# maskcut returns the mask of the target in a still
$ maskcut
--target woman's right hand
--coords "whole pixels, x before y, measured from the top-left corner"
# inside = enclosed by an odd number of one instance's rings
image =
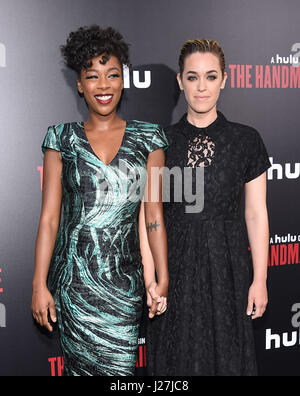
[[[33,291],[32,302],[31,306],[32,314],[34,318],[40,325],[45,327],[51,332],[53,331],[53,327],[51,325],[48,320],[48,311],[49,309],[50,318],[54,324],[57,320],[55,305],[54,300],[52,296],[47,287],[40,287],[38,288],[34,288]]]
[[[149,318],[153,318],[156,315],[160,315],[166,311],[167,307],[167,301],[168,287],[165,285],[162,286],[158,284],[154,281],[153,280],[147,288],[147,304],[149,308]]]

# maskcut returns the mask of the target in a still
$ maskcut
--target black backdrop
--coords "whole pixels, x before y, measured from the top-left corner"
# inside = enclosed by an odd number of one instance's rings
[[[269,305],[265,316],[254,323],[260,376],[299,376],[300,314],[300,300],[299,281],[300,272],[299,185],[300,170],[299,151],[299,103],[300,69],[295,62],[300,54],[299,18],[300,4],[298,0],[190,0],[186,2],[153,0],[50,0],[0,0],[0,106],[1,132],[0,159],[1,185],[0,334],[0,376],[48,376],[61,374],[61,353],[56,332],[50,335],[40,330],[32,321],[30,309],[35,240],[41,207],[41,189],[42,155],[40,146],[48,125],[86,119],[87,111],[83,102],[76,94],[75,76],[65,68],[60,57],[59,48],[71,30],[94,23],[119,29],[131,45],[132,70],[128,71],[125,92],[121,108],[122,116],[128,119],[140,119],[159,123],[165,126],[178,120],[185,110],[185,102],[176,87],[177,60],[181,44],[191,37],[217,39],[224,49],[229,77],[220,98],[218,107],[229,120],[248,124],[259,130],[265,141],[273,166],[268,172],[268,203],[270,222]],[[143,375],[146,362],[146,348],[142,328],[137,372]]]

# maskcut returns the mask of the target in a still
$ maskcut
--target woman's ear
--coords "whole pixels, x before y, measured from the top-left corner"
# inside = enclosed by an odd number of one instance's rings
[[[83,90],[81,82],[81,78],[82,77],[78,76],[77,81],[77,86],[78,92],[82,97],[83,95]]]
[[[220,88],[223,89],[225,88],[225,84],[227,79],[227,74],[228,73],[224,72],[224,75],[222,83]]]
[[[183,91],[184,89],[182,83],[181,75],[179,72],[177,75],[177,79],[180,90]]]

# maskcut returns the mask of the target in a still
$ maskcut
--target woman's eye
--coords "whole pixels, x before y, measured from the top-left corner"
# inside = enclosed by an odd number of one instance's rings
[[[189,81],[193,81],[196,80],[196,77],[194,76],[191,76],[187,77],[188,82]]]
[[[117,78],[121,76],[117,73],[113,74],[112,74],[107,77],[111,78]]]
[[[97,78],[97,76],[95,75],[91,76],[87,76],[86,79],[90,79]]]
[[[208,79],[213,80],[215,80],[217,77],[213,75],[209,76],[208,75]]]

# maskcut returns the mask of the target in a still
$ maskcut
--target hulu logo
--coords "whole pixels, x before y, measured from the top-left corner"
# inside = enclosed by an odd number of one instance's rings
[[[129,68],[125,65],[123,65],[124,84],[124,88],[130,88],[131,86],[131,78],[132,80],[133,86],[140,89],[146,89],[150,87],[151,85],[151,71],[144,71],[143,75],[141,76],[142,73],[140,71],[136,70],[132,71],[132,77]]]
[[[2,43],[0,43],[0,67],[5,68],[6,66],[6,48],[4,44]]]
[[[0,303],[0,328],[2,328],[6,327],[6,309],[4,304]]]

